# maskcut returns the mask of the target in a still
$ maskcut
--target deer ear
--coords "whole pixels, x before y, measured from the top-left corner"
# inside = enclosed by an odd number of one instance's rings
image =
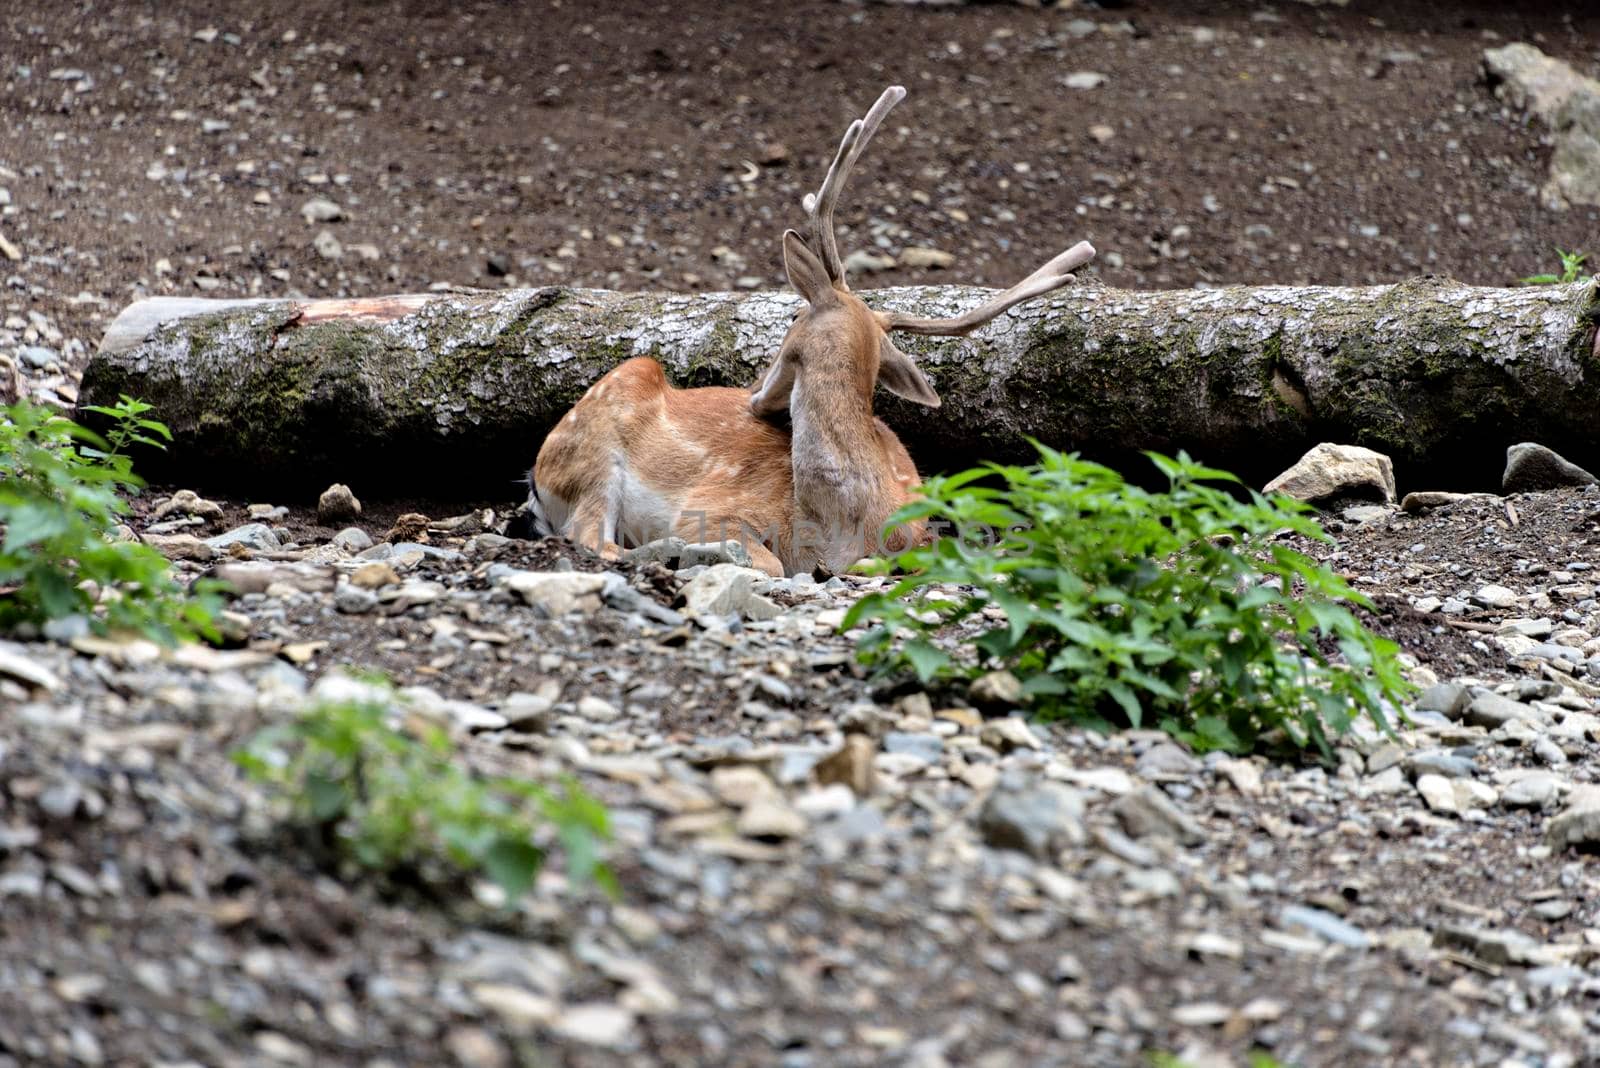
[[[769,416],[788,409],[795,380],[794,360],[781,350],[778,356],[752,393],[749,403],[751,412],[757,416]]]
[[[795,230],[785,231],[783,238],[783,249],[786,272],[792,287],[815,308],[834,300],[834,291],[822,262]]]
[[[895,346],[886,334],[880,340],[878,381],[891,392],[906,399],[933,408],[940,408],[941,400],[924,374],[909,357]]]

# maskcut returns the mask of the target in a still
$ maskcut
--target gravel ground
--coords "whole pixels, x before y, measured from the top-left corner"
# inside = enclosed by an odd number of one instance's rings
[[[510,501],[454,502],[446,489],[370,506],[352,531],[321,526],[304,500],[249,514],[248,473],[212,519],[153,516],[174,486],[140,499],[131,526],[193,574],[221,567],[242,584],[234,648],[176,653],[59,630],[46,639],[0,642],[0,1065],[1130,1065],[1167,1050],[1202,1068],[1266,1047],[1287,1065],[1568,1065],[1600,1062],[1595,753],[1600,740],[1600,494],[1591,488],[1330,516],[1338,542],[1315,551],[1379,600],[1373,623],[1401,641],[1427,691],[1399,739],[1352,735],[1335,770],[1189,754],[1156,734],[1099,735],[981,715],[952,695],[873,690],[833,627],[870,580],[751,582],[729,569],[597,568],[556,543],[506,543],[493,533]],[[261,10],[210,4],[12,5],[0,12],[0,230],[20,258],[0,260],[0,351],[19,362],[26,391],[68,403],[100,328],[139,294],[324,295],[556,282],[691,290],[779,284],[776,241],[842,128],[890,80],[914,92],[855,180],[842,243],[900,258],[913,246],[952,253],[951,268],[886,269],[874,280],[1007,283],[1080,236],[1102,248],[1097,273],[1116,286],[1385,281],[1428,270],[1495,285],[1551,266],[1550,246],[1594,245],[1596,213],[1539,206],[1548,146],[1481,83],[1482,48],[1523,39],[1598,75],[1596,16],[1558,5],[1207,4],[1064,9],[690,4],[570,10],[487,4],[287,2]],[[385,670],[414,714],[447,724],[471,767],[544,777],[571,771],[612,807],[620,901],[566,885],[559,863],[514,913],[333,873],[274,830],[271,804],[227,760],[236,744],[317,697],[351,693],[345,667]],[[566,573],[573,611],[519,591],[528,571]],[[720,590],[730,614],[690,607]]]
[[[1327,560],[1379,599],[1374,624],[1402,642],[1426,691],[1397,739],[1359,731],[1338,750],[1338,770],[1190,754],[1151,731],[1109,737],[980,713],[950,693],[873,691],[834,629],[850,601],[880,580],[767,580],[727,563],[670,570],[651,562],[604,573],[562,543],[448,534],[485,517],[408,528],[428,543],[373,541],[382,525],[330,533],[293,514],[255,524],[135,518],[150,540],[239,585],[236,648],[164,654],[144,642],[109,642],[60,629],[52,640],[0,644],[0,901],[0,1064],[1125,1064],[1161,1050],[1217,1065],[1257,1045],[1294,1064],[1580,1064],[1600,1056],[1597,877],[1582,854],[1600,825],[1594,760],[1600,729],[1600,611],[1594,577],[1600,495],[1592,488],[1462,500],[1419,514],[1366,506],[1343,519]],[[315,699],[359,692],[347,666],[386,670],[410,712],[450,727],[462,761],[483,771],[549,777],[571,771],[612,808],[621,900],[566,886],[558,864],[515,912],[426,898],[376,879],[340,880],[274,827],[272,805],[226,759],[245,737]],[[520,581],[533,570],[561,577],[569,608]]]

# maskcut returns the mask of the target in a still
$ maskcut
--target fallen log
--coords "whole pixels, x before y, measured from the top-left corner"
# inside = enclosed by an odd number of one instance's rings
[[[1497,476],[1507,444],[1539,440],[1592,470],[1600,463],[1600,298],[1593,283],[1497,290],[1429,278],[1366,288],[1268,287],[1132,292],[1083,284],[1013,310],[965,339],[907,337],[901,343],[926,370],[945,402],[934,412],[880,394],[880,411],[928,471],[1029,454],[1026,437],[1103,456],[1126,449],[1188,450],[1198,458],[1262,479],[1321,439],[1360,444],[1388,453],[1415,479],[1422,471],[1447,486],[1457,465],[1475,465],[1478,485]],[[365,493],[510,497],[549,427],[608,369],[632,355],[654,355],[677,386],[748,385],[775,351],[800,299],[788,293],[663,294],[544,288],[341,300],[219,301],[159,298],[135,302],[113,321],[82,382],[82,404],[109,404],[122,392],[150,401],[176,438],[166,455],[144,458],[150,477],[239,493],[313,492],[340,480]],[[875,309],[953,316],[980,303],[986,290],[943,287],[890,289],[864,295]]]

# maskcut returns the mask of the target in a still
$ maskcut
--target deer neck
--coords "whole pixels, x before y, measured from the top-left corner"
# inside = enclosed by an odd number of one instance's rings
[[[874,546],[885,513],[883,498],[887,463],[874,419],[870,389],[863,391],[857,383],[797,382],[791,401],[791,445],[797,545],[815,546],[809,555],[837,571],[848,567]]]

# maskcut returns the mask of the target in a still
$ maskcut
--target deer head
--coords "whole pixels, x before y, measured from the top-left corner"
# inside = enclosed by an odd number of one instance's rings
[[[907,95],[903,86],[888,87],[864,118],[851,123],[818,192],[803,199],[811,233],[809,241],[791,228],[783,236],[784,264],[790,284],[806,301],[783,340],[778,356],[755,387],[750,400],[752,413],[768,417],[791,407],[797,394],[825,398],[829,407],[871,410],[871,394],[876,383],[915,403],[937,408],[942,401],[925,375],[890,339],[891,330],[926,335],[962,336],[1019,303],[1051,291],[1074,280],[1070,272],[1088,262],[1096,252],[1088,242],[1080,242],[1050,261],[1024,280],[963,316],[939,320],[873,311],[849,289],[834,230],[833,214],[852,167],[888,112]]]

